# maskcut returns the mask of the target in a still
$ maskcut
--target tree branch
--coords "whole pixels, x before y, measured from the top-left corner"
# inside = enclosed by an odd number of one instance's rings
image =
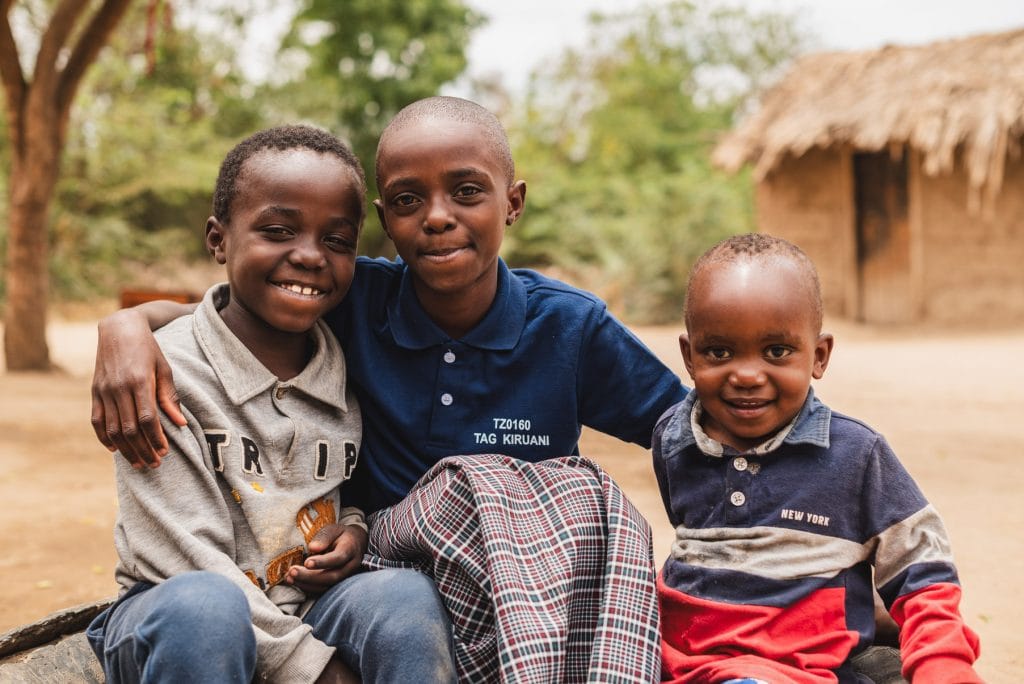
[[[88,0],[61,0],[55,9],[40,40],[40,44],[32,77],[32,87],[48,94],[55,92],[57,83],[58,63],[61,51],[63,50],[79,16],[88,4]]]
[[[57,101],[62,118],[65,116],[74,98],[77,88],[90,64],[96,59],[100,51],[108,42],[110,35],[124,14],[132,0],[104,0],[103,4],[93,16],[88,25],[78,38],[64,71],[57,91]]]
[[[14,145],[16,153],[20,153],[22,140],[21,121],[22,111],[27,91],[27,87],[21,67],[18,52],[9,21],[8,13],[13,0],[0,0],[0,48],[0,77],[5,92],[8,116],[9,138]]]

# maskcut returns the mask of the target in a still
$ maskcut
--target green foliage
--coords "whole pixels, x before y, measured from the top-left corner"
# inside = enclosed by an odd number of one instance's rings
[[[285,54],[299,52],[309,60],[300,76],[272,89],[266,99],[274,101],[274,117],[296,116],[320,122],[346,139],[363,162],[372,197],[375,193],[373,166],[377,141],[386,123],[407,103],[438,93],[441,86],[457,78],[466,68],[465,48],[472,30],[483,20],[460,0],[351,0],[341,3],[330,0],[308,0],[285,40]],[[379,254],[387,241],[373,220],[361,240],[361,250]]]
[[[219,41],[206,41],[201,34],[165,25],[158,32],[152,53],[146,54],[143,8],[139,5],[93,68],[74,113],[52,220],[51,274],[55,294],[64,299],[82,299],[100,294],[111,295],[123,284],[131,264],[206,258],[202,238],[220,159],[237,140],[262,124],[258,104],[245,96],[252,89],[228,66],[233,55],[210,51],[225,48]]]
[[[399,109],[410,102],[437,93],[440,86],[456,78],[466,67],[465,49],[470,33],[480,22],[480,18],[459,0],[350,0],[342,4],[331,0],[310,0],[300,13],[284,45],[293,48],[304,44],[311,62],[304,76],[320,77],[316,84],[317,88],[330,84],[329,110],[362,152],[374,150],[382,128]],[[316,40],[302,40],[314,32],[320,35]]]
[[[302,120],[329,128],[349,139],[366,165],[370,181],[377,136],[391,116],[408,102],[432,94],[463,71],[469,32],[481,19],[456,0],[309,2],[296,18],[282,63],[299,53],[308,65],[262,87],[246,82],[238,68],[236,48],[250,18],[238,3],[216,1],[198,9],[185,3],[156,3],[154,15],[147,16],[148,3],[136,3],[91,72],[73,111],[52,220],[51,274],[55,296],[66,300],[113,294],[143,264],[173,263],[206,258],[201,239],[220,160],[233,144],[260,127]],[[170,7],[206,14],[206,26],[219,26],[219,36],[170,21]],[[387,242],[372,219],[362,242],[364,251],[379,253]],[[253,11],[266,10],[259,2],[249,2]],[[6,233],[0,228],[0,250]]]
[[[60,213],[53,222],[50,268],[51,285],[64,301],[85,301],[98,297],[111,297],[139,272],[148,279],[140,285],[151,285],[155,274],[164,272],[185,261],[198,258],[190,245],[197,242],[196,231],[179,228],[169,228],[153,232],[142,232],[118,217],[112,215],[95,217],[85,221],[70,214]]]
[[[311,0],[297,15],[280,62],[286,66],[297,55],[305,68],[275,71],[276,80],[261,87],[246,81],[238,67],[236,49],[248,23],[268,6],[260,0],[184,2],[135,3],[88,76],[73,111],[58,190],[52,214],[51,283],[58,299],[79,299],[112,294],[144,263],[161,264],[206,259],[201,239],[219,163],[230,147],[259,127],[303,120],[330,129],[348,139],[363,160],[372,185],[372,164],[378,135],[391,116],[408,102],[435,93],[464,70],[469,33],[481,19],[458,0],[357,0],[345,3]],[[387,244],[373,219],[362,241],[364,251],[379,253]],[[216,36],[171,20],[171,7],[204,19],[198,23],[220,32]],[[5,227],[0,227],[0,252],[6,237]]]
[[[511,125],[519,176],[529,180],[528,207],[522,221],[507,234],[505,257],[513,264],[547,266],[603,296],[620,316],[635,322],[678,320],[689,266],[703,250],[726,235],[753,230],[751,186],[746,176],[729,177],[710,166],[709,156],[716,140],[731,124],[735,113],[800,45],[792,19],[777,15],[751,15],[741,10],[710,8],[679,1],[629,14],[592,17],[590,49],[567,53],[553,68],[534,73],[525,106]]]
[[[348,140],[365,163],[373,197],[373,162],[378,135],[394,113],[410,101],[433,94],[463,72],[469,33],[484,20],[459,0],[308,0],[295,20],[268,85],[248,84],[237,69],[236,39],[249,16],[214,4],[224,35],[212,37],[160,21],[153,50],[147,52],[145,3],[137,4],[88,76],[73,112],[58,199],[52,215],[52,282],[59,298],[112,295],[140,265],[206,259],[201,238],[218,166],[227,149],[257,128],[300,120],[329,128]],[[510,131],[519,174],[529,182],[527,211],[507,235],[504,254],[512,265],[542,267],[605,297],[617,314],[632,322],[678,321],[689,265],[708,245],[729,234],[753,229],[752,187],[746,175],[730,177],[712,168],[708,156],[716,141],[763,86],[802,45],[793,18],[675,0],[628,14],[593,17],[588,48],[571,52],[534,74],[527,95],[502,115]],[[389,245],[372,218],[361,241],[364,253],[383,254]],[[7,235],[0,215],[0,251]]]

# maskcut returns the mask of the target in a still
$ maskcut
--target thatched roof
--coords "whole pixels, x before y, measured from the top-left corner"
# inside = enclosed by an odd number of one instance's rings
[[[858,150],[878,151],[905,143],[921,152],[925,172],[934,175],[951,172],[957,151],[961,152],[974,198],[993,199],[1001,187],[1007,154],[1019,157],[1024,136],[1024,30],[982,35],[913,47],[889,46],[874,51],[814,54],[798,59],[779,84],[767,92],[758,109],[721,142],[713,154],[716,164],[733,171],[750,162],[759,181],[788,154],[799,157],[813,147],[848,145]]]

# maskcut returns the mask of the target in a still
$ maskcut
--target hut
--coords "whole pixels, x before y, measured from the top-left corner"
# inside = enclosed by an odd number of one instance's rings
[[[751,164],[755,181],[758,229],[800,244],[819,265],[829,314],[875,323],[948,322],[1024,322],[1024,161],[1020,158],[1024,133],[1024,29],[915,46],[889,46],[873,51],[812,54],[798,59],[775,87],[765,93],[758,109],[721,140],[714,152],[714,162],[731,171]]]

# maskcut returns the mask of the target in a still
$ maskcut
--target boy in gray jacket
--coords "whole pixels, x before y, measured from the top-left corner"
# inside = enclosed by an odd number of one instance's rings
[[[256,133],[231,151],[222,164],[206,233],[206,247],[227,270],[228,282],[211,288],[195,312],[161,329],[156,337],[175,373],[188,427],[163,424],[172,447],[161,469],[133,469],[125,458],[115,458],[120,509],[114,537],[120,560],[115,576],[123,591],[117,603],[93,622],[87,634],[110,682],[162,681],[273,682],[346,681],[357,670],[365,681],[448,681],[453,679],[450,628],[429,578],[411,571],[355,574],[367,539],[363,511],[340,504],[339,485],[353,474],[361,438],[361,416],[355,397],[345,383],[345,361],[338,342],[319,318],[342,300],[352,282],[358,236],[365,212],[365,183],[359,163],[346,146],[330,134],[311,127],[289,125]],[[345,557],[345,579],[317,598],[307,595],[292,568],[336,567]],[[381,615],[430,615],[430,620],[374,620]]]

